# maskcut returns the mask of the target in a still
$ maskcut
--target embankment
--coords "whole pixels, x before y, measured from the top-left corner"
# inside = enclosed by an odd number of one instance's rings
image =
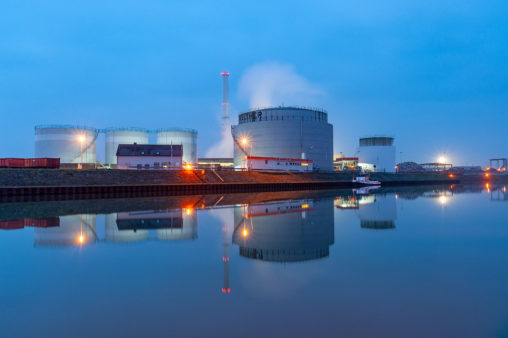
[[[133,196],[145,195],[172,194],[177,195],[250,192],[344,188],[356,187],[351,173],[300,173],[257,171],[244,172],[240,171],[214,171],[210,170],[178,171],[96,170],[62,170],[40,169],[0,169],[0,196],[6,197],[21,196],[66,195],[73,199],[77,195],[94,195],[99,194],[114,197],[122,195]],[[372,175],[372,178],[381,181],[383,185],[450,184],[458,182],[445,176],[437,174],[393,174],[381,173]]]

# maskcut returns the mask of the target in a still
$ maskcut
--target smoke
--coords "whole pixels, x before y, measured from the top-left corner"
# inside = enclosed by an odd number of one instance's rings
[[[230,130],[229,131],[230,126],[228,126],[228,130],[222,132],[222,136],[220,141],[212,146],[206,153],[206,157],[233,157],[233,141]]]
[[[250,108],[259,108],[285,104],[292,105],[302,105],[311,106],[316,97],[324,94],[324,91],[317,85],[310,82],[304,77],[298,74],[291,64],[283,64],[276,62],[263,62],[252,66],[246,69],[240,78],[238,91],[240,98],[248,100]],[[227,130],[223,131],[221,140],[210,148],[205,155],[208,157],[233,157],[233,142],[229,125]],[[230,117],[234,119],[235,114],[230,110]]]
[[[324,91],[316,85],[311,83],[305,78],[297,73],[291,64],[283,64],[275,62],[264,62],[250,67],[244,72],[240,80],[239,87],[239,96],[243,99],[247,99],[251,108],[259,108],[285,104],[294,105],[309,105],[315,96],[324,94]]]

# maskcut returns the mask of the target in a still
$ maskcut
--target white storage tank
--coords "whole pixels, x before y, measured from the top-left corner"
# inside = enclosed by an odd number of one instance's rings
[[[140,144],[149,144],[149,131],[145,129],[139,128],[109,128],[105,130],[106,144],[106,152],[105,163],[110,164],[116,164],[117,162],[116,152],[119,144],[131,144],[135,143]]]
[[[81,126],[65,125],[41,125],[35,127],[35,157],[40,158],[48,157],[51,158],[60,158],[61,163],[96,163],[96,143],[98,132],[95,128]]]
[[[293,159],[308,159],[313,160],[314,170],[333,171],[333,127],[328,121],[328,113],[322,110],[297,107],[274,107],[249,111],[239,115],[238,125],[233,126],[234,152],[234,161],[236,169],[242,166],[242,157],[246,156],[286,158]]]
[[[193,129],[168,128],[166,129],[156,129],[156,143],[160,145],[183,145],[183,162],[185,163],[196,164],[198,156],[197,141],[197,131]]]
[[[358,164],[364,171],[371,172],[395,172],[396,152],[394,144],[393,146],[394,139],[393,137],[383,136],[374,136],[368,137],[360,138],[358,152]]]

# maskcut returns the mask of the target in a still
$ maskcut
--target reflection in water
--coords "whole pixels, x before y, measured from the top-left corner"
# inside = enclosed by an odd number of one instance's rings
[[[359,201],[360,206],[357,213],[360,220],[361,228],[372,229],[391,229],[395,228],[395,222],[397,213],[396,210],[396,199],[394,194],[378,194],[376,195],[363,195]]]
[[[265,261],[284,262],[292,262],[310,260],[329,256],[329,248],[334,242],[334,231],[333,200],[299,200],[243,205],[235,207],[234,214],[234,221],[235,227],[233,235],[233,243],[239,246],[239,252],[241,256]]]
[[[126,212],[121,212],[105,215],[105,231],[104,242],[130,242],[146,240],[150,238],[155,238],[161,240],[174,240],[193,239],[197,238],[197,215],[184,209],[177,209]],[[90,244],[100,240],[97,235],[96,222],[96,215],[82,214],[84,215],[60,216],[60,226],[49,228],[39,228],[35,230],[34,245],[39,246],[57,246]]]
[[[44,228],[35,228],[34,233],[34,246],[56,246],[79,245],[87,244],[95,242],[97,239],[96,226],[96,215],[85,214],[81,215],[60,216],[60,225],[56,227]]]

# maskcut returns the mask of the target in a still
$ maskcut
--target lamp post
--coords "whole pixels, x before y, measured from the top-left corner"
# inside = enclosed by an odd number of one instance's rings
[[[249,139],[245,137],[243,137],[241,141],[244,146],[246,145],[250,145],[250,151],[249,156],[252,156],[252,142],[249,142]]]

